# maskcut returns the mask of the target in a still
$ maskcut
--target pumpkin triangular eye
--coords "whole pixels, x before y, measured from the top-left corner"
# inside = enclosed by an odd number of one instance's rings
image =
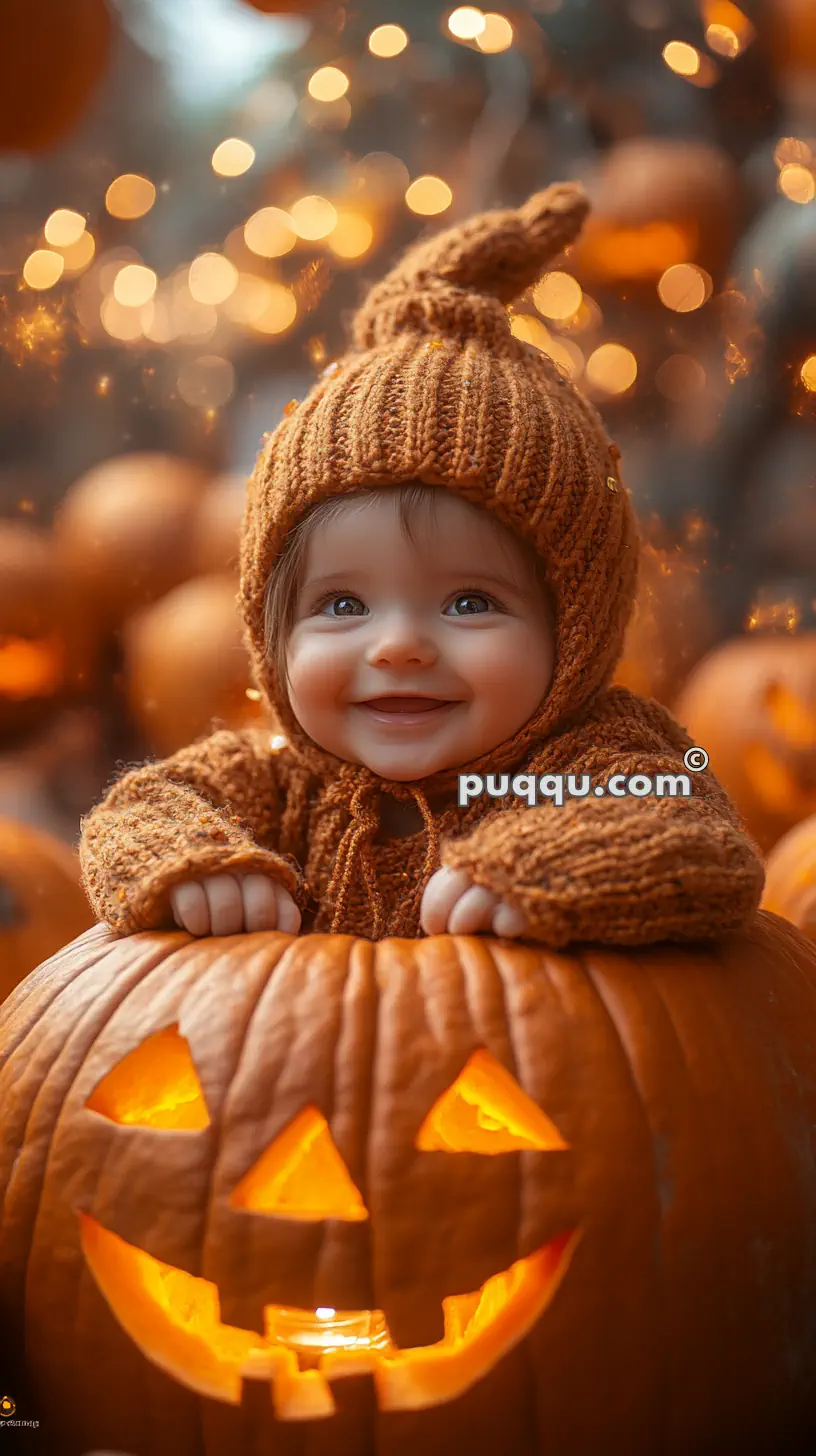
[[[456,1081],[434,1104],[422,1125],[416,1139],[416,1147],[423,1151],[470,1152],[492,1154],[525,1149],[549,1151],[568,1147],[555,1126],[523,1090],[512,1075],[487,1051],[481,1050],[472,1054]]]
[[[366,1219],[368,1214],[362,1199],[333,1140],[326,1119],[314,1108],[310,1107],[303,1110],[273,1142],[244,1176],[233,1191],[229,1201],[235,1207],[285,1218],[308,1221],[335,1219],[354,1221]]]
[[[180,1130],[197,1130],[208,1126],[210,1121],[202,1090],[187,1041],[179,1032],[176,1023],[149,1037],[124,1057],[102,1080],[86,1102],[85,1106],[118,1124]]]

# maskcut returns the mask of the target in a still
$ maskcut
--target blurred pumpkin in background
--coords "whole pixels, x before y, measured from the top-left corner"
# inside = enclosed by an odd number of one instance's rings
[[[714,640],[715,630],[697,562],[682,552],[682,547],[664,548],[647,542],[640,550],[637,601],[626,634],[622,656],[615,673],[615,682],[644,697],[653,697],[670,708],[689,673]]]
[[[47,720],[68,696],[90,693],[96,685],[101,653],[101,635],[69,571],[60,563],[51,537],[19,521],[0,520],[0,738],[31,731]]]
[[[785,921],[760,914],[751,930],[712,947],[579,948],[570,954],[481,935],[378,940],[269,932],[197,939],[173,930],[118,937],[98,924],[28,979],[0,1011],[0,1324],[31,1388],[28,1396],[61,1456],[107,1447],[144,1456],[235,1456],[235,1452],[455,1456],[473,1451],[512,1456],[742,1452],[803,1456],[816,1440],[816,1147],[816,948]]]
[[[787,919],[812,940],[816,942],[816,813],[797,825],[779,840],[768,857],[762,907]]]
[[[243,641],[241,620],[237,604],[237,584],[232,576],[213,575],[191,579],[127,622],[122,630],[125,690],[130,715],[154,751],[166,757],[211,730],[215,718],[221,727],[236,728],[260,721],[262,713],[252,681],[249,659]]]
[[[675,138],[632,137],[616,144],[601,160],[594,181],[587,184],[593,206],[580,238],[570,248],[570,265],[580,280],[592,285],[639,284],[653,290],[666,270],[676,264],[693,263],[716,275],[729,258],[740,228],[740,183],[738,171],[728,154],[712,144]]]
[[[193,575],[233,572],[238,573],[241,529],[246,501],[246,477],[235,474],[227,474],[216,478],[205,492],[192,525],[190,547],[191,566]]]
[[[49,150],[77,125],[107,69],[111,48],[112,18],[106,0],[21,0],[1,0],[0,15],[0,151],[21,151],[34,154]]]
[[[87,599],[108,631],[117,628],[130,613],[158,599],[191,574],[190,533],[210,476],[206,470],[193,462],[157,452],[137,452],[101,461],[67,490],[55,513],[53,532],[60,558],[82,584]]]
[[[61,841],[42,831],[8,818],[0,817],[0,1002],[38,965],[94,924],[94,916],[80,883],[80,868],[77,853]]]
[[[711,768],[733,800],[748,829],[766,853],[786,831],[816,811],[816,631],[794,636],[771,635],[734,639],[709,654],[693,672],[674,705],[674,714],[695,742],[709,753]]]

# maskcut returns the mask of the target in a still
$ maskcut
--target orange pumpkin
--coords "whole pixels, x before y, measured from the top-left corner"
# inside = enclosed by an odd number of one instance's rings
[[[239,475],[224,475],[213,481],[202,499],[191,531],[191,561],[193,573],[199,575],[232,571],[237,574],[241,531],[246,499],[246,478]]]
[[[72,849],[51,835],[15,820],[0,817],[0,1002],[38,965],[93,924],[93,916],[88,901],[80,885],[78,857]]]
[[[671,705],[689,673],[712,641],[713,623],[701,580],[699,564],[683,555],[679,547],[671,549],[645,544],[640,553],[638,591],[634,610],[625,638],[623,655],[615,672],[615,682],[645,697],[653,697],[667,706]]]
[[[112,20],[106,0],[72,0],[67,4],[52,0],[4,0],[0,12],[0,152],[10,149],[39,154],[53,146],[76,126],[106,70],[110,53]]]
[[[257,933],[199,941],[177,930],[119,938],[99,924],[31,976],[0,1011],[0,1324],[24,1359],[29,1401],[62,1456],[107,1446],[141,1456],[232,1456],[232,1452],[513,1453],[625,1452],[629,1456],[741,1450],[801,1456],[816,1440],[816,1149],[816,949],[784,921],[761,914],[751,931],[713,949],[667,947],[551,955],[539,947],[474,935],[368,941],[345,936]]]
[[[772,636],[738,638],[717,648],[697,666],[674,705],[674,714],[696,742],[709,753],[712,770],[731,797],[749,831],[763,850],[767,852],[784,833],[816,810],[816,631],[792,637]]]
[[[191,574],[190,532],[209,478],[207,472],[195,463],[161,453],[137,452],[103,461],[71,486],[56,511],[53,530],[60,559],[81,584],[86,598],[108,630],[119,626],[128,614],[159,598]]]
[[[767,861],[765,885],[762,904],[764,908],[786,918],[812,940],[816,942],[816,813],[798,824],[776,843]]]
[[[58,560],[51,537],[23,523],[0,520],[0,735],[25,733],[45,721],[63,699],[74,693],[87,693],[94,687],[98,674],[101,645],[100,634],[74,588],[73,580]]]
[[[708,143],[663,137],[633,137],[617,143],[603,158],[591,192],[593,207],[581,236],[571,250],[571,264],[578,277],[589,284],[608,285],[622,282],[651,290],[667,268],[677,263],[694,262],[716,275],[731,254],[739,223],[739,177],[733,162],[723,150]]]
[[[154,752],[166,756],[212,730],[215,718],[221,727],[236,728],[259,720],[262,713],[257,701],[247,697],[247,691],[255,693],[236,600],[238,587],[233,576],[211,575],[188,581],[127,622],[123,630],[125,690],[130,714]]]

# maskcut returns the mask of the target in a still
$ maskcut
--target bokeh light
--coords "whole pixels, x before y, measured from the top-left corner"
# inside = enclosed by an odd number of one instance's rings
[[[100,318],[105,331],[112,337],[123,342],[133,342],[143,336],[143,325],[140,309],[122,304],[112,292],[104,298],[100,310]]]
[[[494,54],[503,52],[510,48],[513,42],[514,34],[512,25],[505,15],[493,12],[487,12],[484,16],[484,27],[475,37],[476,44],[481,51],[486,54]]]
[[[328,237],[329,247],[336,256],[345,259],[355,259],[363,256],[372,245],[374,230],[368,219],[361,214],[350,209],[339,209],[337,224]]]
[[[71,246],[79,240],[86,227],[86,218],[78,213],[68,209],[58,209],[51,213],[44,226],[44,235],[47,242],[53,247],[63,248]]]
[[[543,316],[555,320],[566,320],[576,314],[581,305],[583,295],[580,285],[575,278],[565,272],[555,271],[546,274],[535,284],[533,291],[533,299],[536,307]]]
[[[686,42],[670,41],[664,48],[662,53],[663,58],[670,69],[680,76],[687,77],[695,76],[700,70],[701,64],[701,57],[696,48]]]
[[[113,296],[119,304],[132,308],[138,308],[147,303],[153,296],[156,290],[158,279],[154,271],[140,264],[127,264],[117,272],[113,285]]]
[[[61,254],[45,249],[39,249],[32,252],[27,258],[23,267],[23,278],[29,287],[36,290],[46,290],[58,282],[64,270],[64,259]]]
[[[212,155],[211,163],[214,173],[224,177],[234,177],[242,175],[253,165],[256,156],[255,149],[246,141],[233,137],[225,140],[216,147]]]
[[[308,82],[307,89],[311,97],[315,100],[325,102],[333,102],[344,96],[349,86],[349,79],[343,71],[333,66],[325,66],[313,73]]]
[[[454,10],[448,18],[447,24],[449,32],[456,38],[462,40],[474,40],[485,28],[485,16],[480,9],[470,6],[462,6]]]
[[[807,390],[811,392],[816,392],[816,354],[810,354],[804,361],[800,370],[800,377]]]
[[[216,355],[205,355],[185,362],[180,367],[177,379],[178,393],[185,403],[195,407],[212,409],[224,406],[232,396],[235,388],[235,371],[231,361]]]
[[[282,209],[271,206],[260,209],[249,218],[244,227],[244,237],[247,247],[258,256],[270,258],[281,256],[291,251],[297,240],[297,235],[290,215]]]
[[[253,327],[258,331],[265,334],[280,334],[290,327],[297,316],[297,302],[291,289],[277,283],[270,283],[268,301],[262,313],[252,320]]]
[[[634,383],[637,377],[637,361],[631,350],[619,343],[609,342],[599,346],[590,356],[586,365],[586,377],[593,386],[609,395],[617,395],[626,392]]]
[[[409,208],[417,214],[431,216],[443,212],[450,206],[453,199],[451,188],[439,177],[432,175],[423,175],[410,184],[405,194],[405,200]]]
[[[385,24],[375,28],[368,37],[368,47],[372,54],[382,58],[391,58],[401,53],[409,43],[409,37],[401,26],[394,24]]]
[[[156,188],[150,180],[138,174],[122,174],[111,183],[106,192],[105,203],[108,212],[114,217],[125,220],[136,219],[146,214],[152,207],[156,198]]]
[[[225,301],[236,288],[238,280],[238,271],[233,263],[220,253],[210,252],[199,255],[189,266],[188,286],[193,299],[202,304],[216,305]]]
[[[806,204],[812,201],[816,192],[816,180],[812,171],[808,167],[796,162],[783,165],[778,175],[777,184],[778,190],[791,201],[801,204]]]
[[[298,199],[290,209],[291,222],[300,238],[312,241],[320,240],[328,236],[336,226],[338,218],[336,210],[332,203],[322,196],[312,194]]]
[[[695,263],[678,263],[666,269],[659,279],[657,286],[658,294],[664,306],[676,312],[690,312],[702,306],[712,294],[713,282],[709,274]]]
[[[678,353],[672,355],[663,362],[656,371],[655,380],[658,389],[664,397],[675,403],[682,403],[697,396],[706,385],[706,373],[699,361],[688,355]]]
[[[89,266],[95,255],[95,241],[93,236],[85,229],[75,242],[68,246],[63,246],[59,248],[63,258],[65,275],[75,276]]]

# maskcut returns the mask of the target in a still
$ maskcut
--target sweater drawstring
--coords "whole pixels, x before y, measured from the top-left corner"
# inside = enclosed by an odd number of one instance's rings
[[[341,839],[327,893],[329,898],[338,893],[330,933],[340,933],[346,899],[356,870],[362,874],[374,923],[372,938],[377,940],[385,932],[383,899],[378,887],[373,852],[373,840],[379,825],[380,789],[374,784],[356,786],[348,805],[351,820]],[[438,849],[438,829],[426,797],[422,790],[414,785],[408,784],[397,788],[389,784],[389,791],[399,798],[413,797],[422,815],[427,835],[426,854],[418,884],[400,907],[402,917],[409,913],[436,864]]]

